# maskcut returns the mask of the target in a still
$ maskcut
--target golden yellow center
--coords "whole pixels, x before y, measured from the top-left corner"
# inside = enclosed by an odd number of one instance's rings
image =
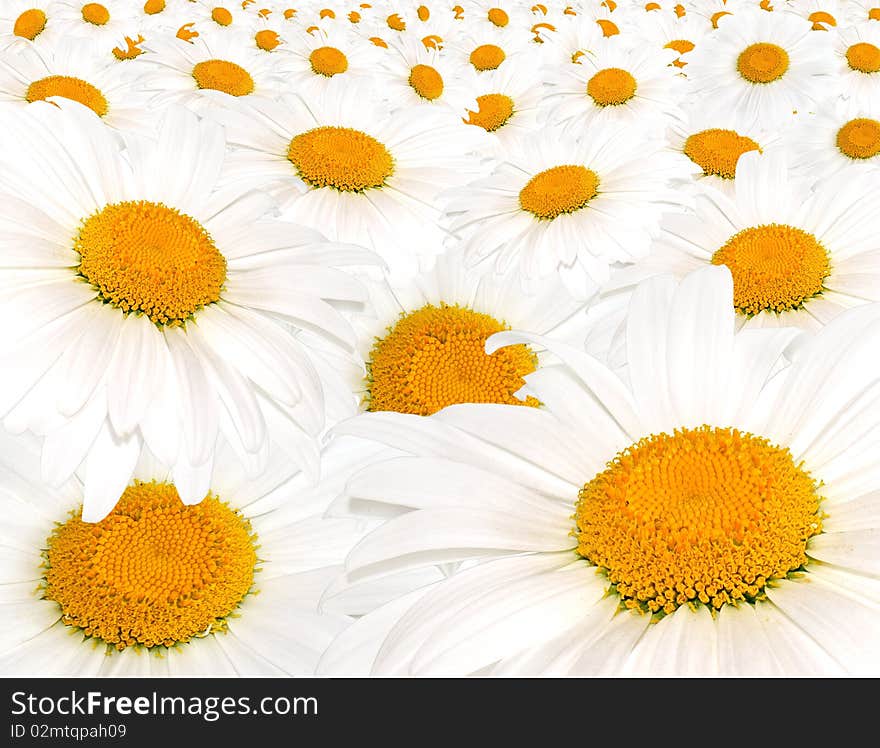
[[[680,39],[678,40],[673,40],[664,45],[664,48],[671,49],[681,54],[685,54],[691,51],[695,48],[695,44],[687,40]]]
[[[536,369],[537,359],[525,344],[506,347],[490,355],[485,353],[485,342],[490,335],[508,328],[490,316],[463,307],[429,304],[416,311],[403,315],[382,339],[377,340],[370,353],[368,366],[369,378],[368,410],[373,411],[392,411],[422,415],[430,415],[449,405],[461,403],[493,403],[536,406],[539,402],[532,397],[522,400],[513,395],[524,385],[523,377]]]
[[[825,26],[836,26],[836,19],[829,13],[822,11],[817,11],[812,13],[808,16],[808,20],[812,22],[812,30],[827,30]]]
[[[423,22],[427,21],[430,17],[430,9],[423,5],[420,5],[417,9],[417,16],[419,20]]]
[[[436,69],[430,66],[422,64],[418,64],[412,68],[408,80],[409,84],[420,97],[429,101],[435,100],[441,96],[444,89],[444,85],[442,77]]]
[[[750,151],[760,150],[759,145],[749,137],[740,135],[733,130],[712,128],[693,134],[686,139],[682,152],[702,169],[704,174],[708,176],[712,175],[727,179],[734,179],[738,160],[741,155]]]
[[[112,512],[99,523],[83,523],[80,511],[58,526],[47,540],[45,597],[60,604],[64,623],[121,650],[129,646],[170,646],[225,629],[225,619],[234,612],[253,585],[257,561],[255,536],[247,519],[211,494],[195,506],[184,506],[172,484],[137,482],[127,488]]]
[[[471,52],[469,58],[470,62],[477,71],[495,70],[503,63],[506,58],[505,52],[501,47],[491,44],[485,44],[477,47]]]
[[[34,40],[44,29],[47,21],[46,13],[40,9],[33,8],[25,11],[19,15],[14,24],[13,29],[14,35],[30,40]]]
[[[192,43],[192,39],[199,37],[199,33],[194,28],[194,23],[186,23],[181,26],[176,33],[176,38]]]
[[[875,73],[880,72],[880,49],[875,45],[864,42],[860,42],[847,48],[846,57],[847,61],[850,68],[856,71],[864,73]]]
[[[215,7],[212,11],[211,16],[213,21],[219,25],[224,26],[228,26],[232,24],[233,20],[232,14],[226,8],[220,7]]]
[[[822,531],[817,484],[789,452],[763,438],[732,429],[705,426],[648,436],[620,453],[579,492],[576,510],[578,553],[603,570],[626,606],[659,615],[671,613],[681,605],[702,603],[717,610],[727,603],[753,601],[761,596],[768,580],[779,579],[807,564],[806,541]]]
[[[86,81],[74,77],[54,75],[34,81],[30,84],[24,98],[29,102],[44,100],[53,96],[58,96],[76,101],[91,109],[100,116],[106,115],[108,111],[108,102],[100,90]]]
[[[163,12],[166,7],[166,0],[146,0],[143,9],[145,14],[150,15],[154,15]]]
[[[742,230],[730,238],[711,258],[714,265],[724,264],[731,270],[734,288],[734,307],[743,315],[754,315],[764,311],[783,312],[801,307],[805,301],[822,292],[824,279],[830,274],[829,254],[814,236],[798,228],[782,224],[768,224]]]
[[[87,3],[82,7],[81,12],[83,20],[94,25],[104,25],[108,23],[110,19],[110,14],[106,7],[98,3]]]
[[[868,19],[871,20],[880,21],[880,7],[878,7],[869,9],[868,14]]]
[[[508,95],[494,93],[482,95],[476,98],[479,108],[477,112],[468,109],[469,118],[465,120],[466,124],[476,125],[491,133],[506,124],[514,112],[514,102]]]
[[[74,248],[80,255],[79,273],[96,288],[100,299],[126,312],[141,312],[157,324],[178,325],[194,315],[197,310],[219,300],[226,273],[226,262],[206,230],[194,219],[160,203],[144,201],[127,201],[108,205],[84,220],[75,239]]]
[[[581,165],[562,165],[553,167],[534,175],[522,189],[519,195],[519,201],[522,209],[531,213],[540,219],[551,220],[562,214],[572,213],[585,207],[598,193],[599,180],[595,172]]]
[[[836,145],[842,153],[852,159],[866,159],[874,157],[880,153],[880,121],[864,118],[857,118],[848,122],[840,128],[836,137]]]
[[[604,37],[611,37],[620,33],[617,25],[608,19],[597,19],[596,22],[600,27]]]
[[[502,8],[491,8],[487,14],[488,20],[496,26],[499,27],[506,27],[509,22],[509,16]]]
[[[368,134],[355,129],[331,126],[322,126],[293,137],[288,148],[288,158],[303,181],[316,188],[329,187],[346,192],[361,192],[368,189],[382,187],[394,171],[393,156],[383,144]]]
[[[789,56],[785,49],[774,44],[761,42],[750,45],[739,54],[737,61],[737,70],[743,78],[751,83],[760,84],[767,84],[780,79],[787,71],[789,67]]]
[[[138,39],[133,39],[125,35],[126,48],[118,47],[113,47],[112,54],[119,60],[129,60],[134,59],[144,52],[138,45],[145,41],[144,36],[138,35]]]
[[[392,14],[387,17],[386,22],[389,28],[396,31],[404,31],[406,27],[405,21],[397,14]]]
[[[348,60],[344,53],[340,50],[334,47],[327,46],[314,49],[310,54],[309,59],[313,71],[318,74],[329,77],[346,72],[348,68]]]
[[[587,85],[587,93],[599,107],[622,105],[635,95],[637,84],[635,78],[628,71],[618,68],[608,68],[599,71],[590,78]]]
[[[192,75],[199,89],[217,90],[236,97],[248,95],[254,92],[254,81],[250,74],[242,67],[231,61],[215,59],[198,62],[193,68]]]
[[[254,39],[257,47],[265,51],[273,51],[280,43],[280,38],[276,31],[268,29],[263,29],[255,33]]]

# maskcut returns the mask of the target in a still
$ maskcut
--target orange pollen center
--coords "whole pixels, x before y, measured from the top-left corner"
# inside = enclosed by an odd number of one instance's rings
[[[143,9],[145,14],[150,15],[154,15],[164,11],[166,6],[166,0],[146,0]]]
[[[20,37],[30,40],[34,40],[44,29],[47,22],[47,17],[43,10],[34,8],[25,11],[19,15],[14,24],[13,31],[14,35]]]
[[[503,63],[506,58],[505,53],[502,48],[492,44],[485,44],[477,47],[470,54],[469,58],[470,62],[477,71],[495,70]]]
[[[280,38],[276,31],[268,29],[264,29],[257,32],[254,37],[256,45],[259,49],[266,51],[271,51],[280,45]]]
[[[396,31],[404,31],[406,27],[405,23],[398,14],[393,14],[387,17],[386,22],[389,28]]]
[[[436,69],[428,65],[418,64],[412,68],[408,80],[409,84],[421,98],[431,101],[438,99],[442,94],[444,89],[444,85],[442,77]]]
[[[212,10],[211,17],[213,21],[222,26],[228,26],[232,24],[233,20],[232,14],[225,8],[221,7],[217,7]]]
[[[348,61],[346,55],[340,50],[334,47],[324,46],[313,50],[310,54],[309,59],[313,71],[318,74],[329,77],[346,72],[348,68]]]
[[[121,47],[114,47],[112,51],[113,55],[119,60],[129,60],[134,59],[145,51],[138,46],[145,38],[139,35],[136,40],[125,35],[126,49],[123,50]]]
[[[509,16],[502,8],[491,8],[487,14],[488,20],[496,26],[499,27],[506,27],[509,22]]]
[[[750,45],[739,54],[737,61],[737,70],[744,79],[755,84],[767,84],[780,79],[787,71],[789,67],[789,55],[783,48],[773,44],[761,42]]]
[[[856,71],[864,73],[875,73],[880,72],[880,48],[870,43],[861,42],[851,46],[847,49],[846,56],[847,61],[850,68]]]
[[[768,580],[779,579],[807,564],[807,541],[822,530],[816,481],[785,450],[760,437],[728,428],[704,426],[648,436],[619,453],[606,468],[580,490],[576,507],[578,553],[604,571],[626,607],[662,616],[673,612],[681,605],[702,603],[716,610],[729,603],[751,602],[761,596]]]
[[[110,19],[110,14],[106,7],[98,3],[88,3],[82,7],[81,13],[83,20],[94,25],[104,25],[108,23]]]
[[[100,90],[88,82],[74,77],[53,75],[31,82],[24,97],[29,102],[44,100],[53,96],[58,96],[76,101],[88,107],[101,117],[108,113],[108,102]]]
[[[836,27],[836,19],[829,13],[822,11],[817,11],[812,13],[808,16],[808,20],[813,23],[812,30],[828,30],[824,27],[829,26]]]
[[[514,102],[508,95],[493,93],[479,96],[475,99],[480,109],[476,112],[468,110],[469,118],[463,121],[467,124],[476,125],[489,132],[493,132],[506,124],[514,112]]]
[[[417,8],[417,16],[419,20],[423,22],[427,21],[430,17],[430,10],[426,6],[422,5]]]
[[[713,14],[710,19],[713,29],[717,29],[720,19],[728,15],[732,15],[732,13],[725,11],[720,11]]]
[[[838,132],[836,139],[837,146],[842,153],[852,159],[869,159],[880,154],[880,121],[864,118],[857,118],[846,123]]]
[[[534,175],[522,189],[519,195],[519,201],[522,209],[531,213],[540,219],[551,220],[561,215],[575,212],[583,208],[598,194],[599,180],[595,172],[581,165],[562,165],[553,167]]]
[[[622,105],[635,95],[637,85],[636,80],[628,71],[618,68],[608,68],[599,71],[590,78],[587,85],[587,93],[599,107]]]
[[[724,264],[731,270],[734,287],[734,306],[739,313],[750,316],[766,311],[782,312],[800,308],[805,301],[821,293],[824,281],[830,273],[830,263],[827,251],[812,234],[788,225],[768,224],[742,230],[730,238],[711,258],[714,265]]]
[[[126,312],[144,313],[156,324],[176,326],[190,318],[201,308],[219,300],[226,273],[226,261],[205,229],[193,218],[163,204],[146,201],[128,201],[108,205],[84,220],[75,239],[73,248],[80,256],[79,274],[95,287],[101,300]]]
[[[213,59],[197,63],[193,68],[192,75],[199,89],[205,89],[216,90],[237,97],[244,96],[254,92],[254,81],[250,74],[243,68],[236,63],[224,60]]]
[[[173,484],[136,482],[126,489],[113,511],[99,523],[83,523],[80,512],[72,513],[67,521],[57,526],[47,541],[45,587],[45,597],[61,606],[64,623],[121,651],[129,646],[168,647],[226,628],[226,618],[235,611],[252,588],[258,560],[255,548],[256,537],[247,519],[211,494],[196,506],[183,505]]]
[[[681,54],[685,54],[691,51],[695,48],[695,44],[687,40],[673,40],[664,45],[664,48],[673,50]]]
[[[880,7],[876,7],[878,8],[873,8],[868,11],[868,19],[871,20],[880,21]]]
[[[713,128],[690,135],[685,142],[683,151],[688,158],[702,169],[705,176],[712,175],[727,179],[734,179],[738,160],[741,155],[750,151],[760,150],[759,145],[749,137],[740,135],[734,130]]]
[[[194,38],[198,38],[199,34],[194,28],[194,23],[186,23],[179,28],[176,34],[176,38],[189,42]]]
[[[345,192],[362,192],[369,189],[382,187],[394,171],[393,156],[383,144],[368,134],[355,129],[331,126],[322,126],[298,135],[291,140],[288,149],[288,158],[303,181],[316,188],[329,187]]]
[[[618,26],[610,20],[604,19],[597,19],[596,22],[600,27],[604,37],[608,37],[620,34]]]
[[[447,406],[460,403],[492,403],[537,406],[539,402],[532,397],[522,400],[513,395],[525,384],[523,377],[536,369],[537,359],[526,345],[507,346],[490,355],[485,353],[485,342],[490,335],[508,328],[490,316],[457,306],[429,304],[413,312],[403,315],[382,339],[377,340],[371,351],[368,364],[369,380],[368,410],[373,411],[392,411],[428,416]]]

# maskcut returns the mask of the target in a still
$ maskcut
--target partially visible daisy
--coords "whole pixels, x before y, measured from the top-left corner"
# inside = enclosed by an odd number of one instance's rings
[[[125,156],[117,135],[78,103],[57,107],[36,102],[29,110],[5,116],[2,129],[8,143],[0,176],[2,216],[0,238],[0,309],[19,322],[4,329],[0,338],[4,384],[0,406],[6,427],[17,433],[29,429],[44,437],[43,468],[46,481],[57,485],[80,468],[84,481],[85,516],[90,522],[106,515],[129,480],[145,446],[174,471],[174,481],[185,503],[199,502],[207,490],[217,444],[225,439],[251,473],[259,473],[266,461],[270,430],[293,463],[316,479],[319,469],[318,439],[325,425],[324,386],[313,361],[318,355],[286,327],[319,335],[339,353],[353,355],[353,332],[334,304],[363,302],[365,290],[338,266],[370,264],[375,256],[358,248],[327,243],[319,232],[269,218],[275,204],[264,194],[216,186],[226,148],[221,128],[180,107],[168,107],[154,137],[125,134]]]
[[[64,35],[80,37],[89,40],[96,48],[108,52],[114,47],[125,43],[124,38],[126,34],[131,34],[137,28],[132,3],[122,0],[103,0],[99,2],[90,2],[86,0],[55,0],[53,7],[53,18],[58,20],[60,31],[62,26]]]
[[[211,31],[218,33],[243,31],[250,28],[253,12],[241,7],[241,3],[236,0],[189,0],[186,11],[192,18],[197,28]]]
[[[492,175],[450,195],[446,209],[451,233],[461,240],[467,265],[481,264],[502,274],[515,265],[524,279],[541,278],[557,273],[580,297],[595,283],[602,283],[609,278],[609,264],[632,261],[648,254],[651,238],[657,233],[660,215],[672,203],[681,201],[669,191],[669,182],[675,175],[685,175],[672,152],[665,149],[662,141],[607,124],[592,126],[589,137],[575,141],[550,128],[510,146]]]
[[[686,67],[691,54],[702,42],[711,29],[703,17],[696,14],[685,14],[680,16],[673,12],[666,11],[652,14],[649,22],[644,22],[640,27],[640,32],[648,39],[662,48],[672,50],[678,53],[678,57],[669,63],[683,71]]]
[[[808,20],[812,25],[812,29],[818,31],[832,31],[838,29],[846,24],[850,11],[850,2],[846,0],[790,0],[790,2],[780,5],[780,9],[784,12],[790,12]]]
[[[146,454],[113,511],[96,525],[82,520],[83,487],[75,478],[53,490],[40,481],[39,451],[30,440],[0,435],[0,504],[16,521],[0,530],[4,553],[0,568],[5,613],[14,633],[0,644],[0,664],[7,675],[85,677],[166,676],[309,676],[329,642],[350,622],[345,615],[317,610],[324,588],[337,576],[346,551],[362,533],[356,521],[321,517],[343,483],[345,474],[315,490],[276,453],[263,478],[255,480],[232,468],[231,455],[223,455],[211,476],[206,498],[194,507],[182,503],[168,469]],[[347,456],[330,447],[325,456],[328,467],[335,470]]]
[[[368,656],[349,660],[377,675],[559,675],[718,676],[875,675],[880,667],[880,618],[873,539],[880,528],[876,514],[880,409],[873,363],[880,338],[880,305],[845,314],[817,336],[792,346],[795,330],[734,331],[731,276],[725,268],[705,268],[676,283],[666,276],[641,284],[632,300],[627,321],[628,383],[585,353],[523,334],[501,333],[490,341],[489,351],[511,343],[547,343],[566,363],[529,374],[527,390],[544,404],[542,409],[494,405],[457,405],[426,419],[395,413],[366,414],[346,423],[343,433],[374,439],[411,455],[373,464],[351,477],[345,493],[386,507],[388,520],[354,546],[346,561],[346,578],[363,582],[439,563],[469,563],[445,580],[410,593],[359,619],[332,644],[318,666],[318,674],[353,674],[338,655],[356,642]]]
[[[869,22],[841,29],[834,39],[834,54],[839,82],[838,86],[844,96],[863,106],[869,106],[880,98],[880,23]]]
[[[851,20],[855,23],[862,23],[866,21],[880,22],[880,0],[853,0],[850,6]]]
[[[526,3],[518,2],[518,0],[464,0],[462,4],[469,28],[485,27],[490,32],[494,30],[507,29],[511,30],[516,29],[530,28],[535,21],[534,17],[529,11]]]
[[[504,68],[508,60],[515,57],[519,54],[539,56],[539,51],[534,50],[529,29],[500,28],[490,25],[475,27],[468,25],[465,32],[457,35],[445,43],[444,49],[464,64],[468,64],[479,74],[484,74]]]
[[[22,48],[29,42],[34,42],[40,45],[53,43],[59,38],[55,21],[54,0],[8,0],[0,6],[0,50],[10,47]]]

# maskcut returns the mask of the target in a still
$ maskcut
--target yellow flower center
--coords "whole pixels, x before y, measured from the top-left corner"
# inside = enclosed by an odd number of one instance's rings
[[[121,47],[113,47],[112,54],[119,60],[129,60],[134,59],[145,51],[137,45],[145,41],[143,36],[139,35],[136,40],[126,36],[124,37],[126,44],[126,49],[123,50]]]
[[[838,132],[836,139],[837,146],[842,153],[852,159],[866,159],[874,157],[880,153],[880,121],[864,118],[856,118],[843,125]]]
[[[509,16],[502,8],[491,8],[487,14],[488,20],[496,26],[499,27],[506,27],[509,22]]]
[[[732,15],[732,13],[725,11],[719,11],[710,16],[710,21],[713,29],[717,29],[719,22],[721,18],[728,15]]]
[[[216,7],[212,10],[211,17],[213,21],[222,26],[228,26],[232,24],[233,20],[232,14],[226,8],[220,7]]]
[[[53,75],[35,81],[30,84],[24,98],[29,102],[44,100],[53,96],[58,96],[76,101],[91,109],[100,116],[106,115],[108,111],[108,102],[100,90],[91,84],[78,78],[66,76]]]
[[[429,101],[435,100],[441,96],[444,89],[444,85],[442,77],[436,69],[430,66],[422,64],[417,64],[411,70],[408,81],[410,85],[420,97]]]
[[[145,14],[150,15],[157,14],[164,11],[166,6],[166,0],[146,0],[143,9]]]
[[[808,20],[812,22],[812,30],[827,30],[824,26],[836,26],[836,19],[829,13],[822,11],[817,11],[812,13],[808,16]]]
[[[417,16],[419,20],[423,22],[427,21],[430,17],[430,9],[423,5],[420,5],[417,9]]]
[[[318,74],[329,77],[346,72],[348,68],[348,61],[346,55],[340,50],[334,47],[325,46],[313,50],[309,56],[309,60],[313,71]]]
[[[758,599],[769,580],[780,579],[807,564],[806,541],[822,531],[817,484],[789,452],[763,438],[732,429],[704,426],[648,436],[620,453],[579,492],[576,510],[578,553],[604,571],[626,607],[662,615],[674,612],[680,605],[701,603],[718,610],[725,604]]]
[[[108,23],[110,19],[110,14],[106,7],[98,3],[87,3],[82,8],[81,13],[83,20],[94,25],[104,25]]]
[[[190,22],[191,23],[186,23],[181,26],[176,33],[176,38],[192,43],[192,39],[199,37],[199,33],[194,28],[194,23]]]
[[[789,56],[785,49],[774,44],[761,42],[750,45],[739,54],[737,61],[737,69],[741,76],[752,84],[767,84],[780,79],[785,74],[789,67]]]
[[[880,48],[870,43],[861,42],[851,46],[847,49],[846,56],[847,61],[850,68],[856,71],[864,73],[873,73],[880,72]]]
[[[749,137],[740,135],[734,130],[713,128],[690,135],[685,142],[683,151],[707,176],[712,175],[728,179],[734,179],[738,160],[741,155],[750,151],[760,150],[759,145]]]
[[[33,40],[44,30],[47,20],[46,14],[43,10],[34,8],[25,11],[19,15],[14,24],[13,31],[14,35],[31,40]]]
[[[565,213],[572,213],[585,207],[598,193],[599,180],[595,172],[580,165],[560,165],[548,169],[533,176],[519,193],[519,201],[522,209],[531,213],[540,219],[551,220]]]
[[[506,58],[504,50],[496,45],[490,44],[486,44],[476,47],[470,54],[469,58],[470,62],[477,71],[484,71],[497,69],[503,63]]]
[[[276,31],[268,29],[262,29],[256,33],[254,38],[257,47],[262,50],[267,51],[273,51],[280,43],[280,38]]]
[[[617,25],[608,19],[597,19],[596,22],[599,25],[604,37],[611,37],[620,33]]]
[[[868,19],[871,20],[880,21],[880,6],[875,8],[871,8],[868,12]]]
[[[121,650],[129,646],[172,646],[226,627],[225,619],[234,612],[253,586],[257,562],[255,536],[247,519],[211,494],[196,506],[183,505],[174,486],[166,483],[135,483],[126,489],[113,511],[101,523],[83,523],[80,512],[73,513],[65,523],[58,525],[47,541],[45,597],[60,604],[64,623]]]
[[[830,260],[826,250],[813,235],[795,227],[778,224],[768,224],[742,230],[730,238],[711,258],[714,265],[724,264],[731,270],[734,287],[734,307],[742,314],[751,316],[764,311],[783,312],[801,307],[806,300],[821,293],[824,281],[830,273]]]
[[[490,335],[508,328],[490,316],[457,306],[429,304],[404,316],[373,346],[368,362],[369,380],[368,410],[373,411],[392,411],[422,415],[430,415],[449,405],[461,403],[492,403],[537,406],[539,402],[531,397],[521,401],[513,394],[524,385],[523,377],[536,369],[537,359],[526,345],[508,346],[490,355],[485,353],[485,342]]]
[[[404,31],[406,28],[406,24],[401,17],[397,14],[392,14],[387,17],[386,22],[389,28],[396,31]]]
[[[599,107],[622,105],[635,95],[637,85],[636,80],[628,71],[618,68],[608,68],[599,71],[591,77],[587,85],[587,93]]]
[[[514,113],[514,102],[508,95],[494,93],[482,95],[476,98],[479,108],[477,112],[468,109],[469,116],[465,123],[481,127],[490,133],[503,126]]]
[[[108,205],[83,221],[74,243],[74,249],[80,256],[79,273],[96,288],[100,299],[126,312],[142,312],[156,324],[179,325],[202,307],[219,300],[226,273],[226,262],[206,230],[194,219],[160,203],[144,201],[127,201]]]
[[[293,137],[288,148],[288,158],[303,181],[316,188],[329,187],[346,192],[361,192],[368,189],[382,187],[394,171],[393,156],[383,144],[368,134],[355,129],[331,126],[322,126]]]
[[[695,48],[695,44],[687,40],[679,39],[681,40],[673,40],[664,45],[664,48],[671,49],[681,54],[685,54],[691,51]]]
[[[244,68],[233,62],[217,59],[212,59],[197,63],[193,68],[192,75],[199,89],[217,90],[236,97],[248,95],[254,92],[254,82],[252,77]]]

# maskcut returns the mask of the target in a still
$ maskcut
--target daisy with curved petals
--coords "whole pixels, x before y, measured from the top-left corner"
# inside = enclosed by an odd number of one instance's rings
[[[876,259],[880,245],[880,236],[875,207],[865,181],[841,175],[815,184],[788,171],[785,153],[777,150],[762,155],[750,151],[739,158],[734,194],[730,195],[702,186],[695,200],[695,214],[669,214],[663,218],[662,230],[649,257],[630,268],[619,270],[612,278],[606,292],[632,291],[634,284],[655,274],[670,273],[680,276],[706,264],[725,265],[732,271],[737,325],[751,327],[793,326],[808,329],[819,328],[845,309],[880,300],[880,278]]]
[[[681,70],[686,68],[690,55],[701,43],[706,35],[711,31],[711,27],[702,16],[690,12],[680,16],[675,12],[666,12],[653,12],[650,17],[650,21],[642,24],[640,30],[643,35],[652,42],[665,49],[670,49],[678,53],[678,57],[670,63]]]
[[[834,56],[837,63],[838,85],[844,96],[864,106],[868,106],[880,99],[880,23],[869,22],[839,30],[834,42]]]
[[[535,50],[528,28],[498,28],[491,24],[475,28],[468,24],[463,30],[447,40],[444,46],[446,53],[454,56],[460,63],[470,65],[477,74],[484,74],[503,69],[509,59],[521,55],[533,55],[538,59],[539,50]]]
[[[746,119],[767,128],[789,123],[794,112],[804,110],[827,95],[826,86],[832,67],[829,47],[831,42],[827,33],[813,33],[811,22],[790,13],[770,13],[760,10],[739,10],[732,17],[724,19],[723,27],[707,37],[706,43],[690,55],[687,73],[691,95],[706,106],[740,111]]]
[[[0,528],[2,600],[5,615],[14,623],[0,641],[0,665],[6,674],[20,676],[108,677],[145,676],[309,676],[332,638],[350,622],[345,615],[316,612],[323,589],[338,575],[346,551],[362,533],[355,521],[323,518],[322,514],[344,481],[326,482],[317,491],[277,455],[261,478],[255,481],[232,469],[230,459],[219,459],[205,500],[191,507],[182,503],[168,470],[146,455],[111,513],[95,525],[82,520],[83,486],[74,478],[53,490],[39,480],[40,453],[30,440],[0,435],[0,505],[16,519]],[[336,468],[341,457],[327,454],[328,467]]]
[[[847,0],[791,0],[784,4],[780,4],[780,11],[793,13],[809,21],[812,25],[812,29],[818,31],[833,31],[844,25],[847,20],[851,3]]]
[[[375,261],[366,250],[326,243],[318,231],[266,218],[275,206],[264,194],[215,188],[225,152],[222,129],[179,107],[167,108],[156,138],[126,135],[124,158],[116,135],[78,104],[57,108],[34,103],[36,109],[4,120],[4,135],[17,147],[5,149],[0,220],[0,309],[20,322],[3,330],[0,346],[5,383],[0,404],[6,427],[16,433],[29,429],[44,436],[43,468],[46,481],[57,485],[82,466],[86,521],[104,518],[128,483],[144,445],[173,470],[176,487],[187,505],[201,500],[207,490],[218,437],[224,439],[254,475],[266,464],[269,429],[294,465],[317,478],[319,458],[318,438],[324,427],[324,388],[312,360],[318,355],[284,327],[285,323],[321,336],[340,353],[353,353],[353,333],[333,303],[359,303],[365,296],[362,285],[335,267]]]
[[[41,45],[51,44],[59,38],[57,31],[53,9],[53,0],[7,0],[0,8],[0,50],[10,47],[21,48],[31,41]]]
[[[592,126],[590,136],[575,142],[550,129],[513,144],[489,178],[472,183],[451,196],[446,207],[450,232],[461,239],[466,264],[472,266],[481,264],[503,274],[516,265],[523,280],[542,278],[558,272],[568,287],[581,299],[591,292],[594,283],[602,283],[609,278],[609,265],[616,262],[630,262],[647,254],[652,236],[657,233],[660,215],[673,201],[667,185],[674,176],[684,174],[673,153],[665,148],[662,142],[607,124]]]
[[[566,362],[528,375],[527,391],[545,404],[542,409],[460,404],[427,419],[397,414],[366,414],[348,422],[342,431],[390,444],[411,456],[375,463],[351,477],[345,493],[366,503],[387,506],[392,518],[357,543],[346,560],[347,579],[364,581],[426,565],[459,561],[478,562],[441,582],[410,594],[356,621],[330,647],[319,665],[318,674],[352,673],[337,653],[350,651],[353,640],[374,656],[368,665],[373,674],[460,675],[478,672],[497,675],[871,675],[880,669],[880,590],[876,577],[877,481],[880,476],[880,406],[874,362],[880,337],[880,306],[851,311],[797,347],[793,364],[781,371],[796,330],[734,331],[731,274],[724,268],[705,268],[676,283],[669,276],[648,281],[633,295],[627,322],[628,384],[586,354],[530,335],[503,332],[491,340],[489,350],[511,343],[547,344]]]
[[[477,167],[470,154],[481,141],[428,104],[390,113],[376,91],[360,86],[342,86],[327,90],[323,97],[307,101],[291,94],[275,101],[256,98],[235,108],[210,113],[224,124],[229,141],[240,148],[228,157],[227,179],[258,187],[272,189],[283,204],[286,218],[325,232],[330,239],[368,246],[383,258],[394,277],[413,277],[422,259],[431,262],[445,234],[436,224],[440,214],[436,202],[439,191],[465,182]]]
[[[99,2],[89,2],[85,0],[56,0],[53,9],[53,18],[58,20],[59,29],[66,36],[74,36],[87,39],[94,44],[96,49],[109,52],[113,47],[125,44],[125,35],[133,33],[137,24],[132,3],[121,0],[103,0]]]

